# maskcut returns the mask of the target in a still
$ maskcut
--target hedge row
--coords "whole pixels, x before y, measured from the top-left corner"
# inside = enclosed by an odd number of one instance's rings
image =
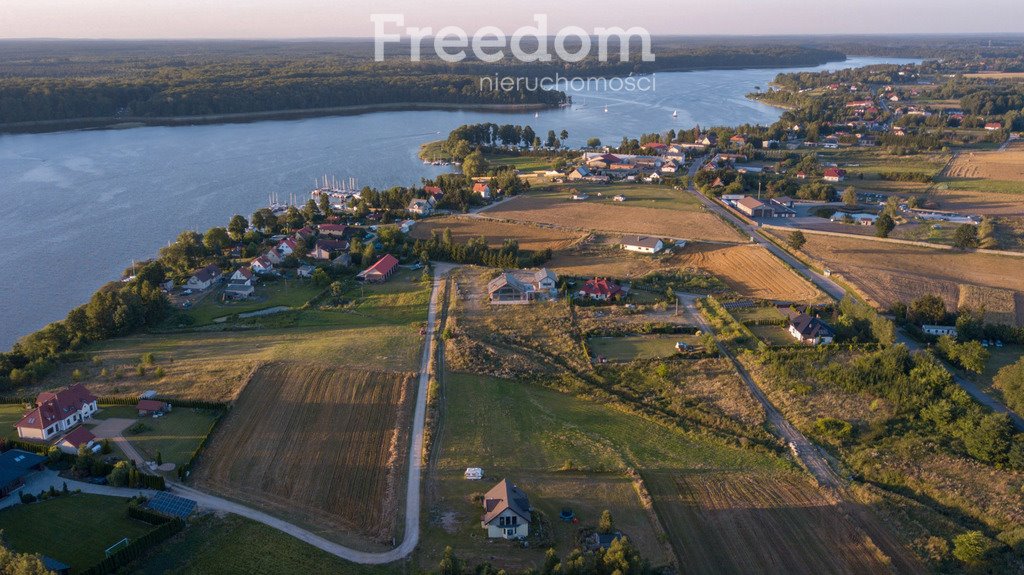
[[[79,575],[106,575],[114,572],[143,556],[149,548],[167,539],[181,531],[186,523],[179,518],[174,518],[158,526],[144,535],[132,541],[126,546],[88,569],[81,571]]]
[[[166,403],[170,403],[173,407],[196,408],[202,409],[221,410],[226,409],[226,404],[223,403],[191,399],[179,399],[156,396],[150,399]],[[98,398],[98,404],[115,405],[136,405],[140,399],[136,396],[108,396]]]
[[[128,507],[128,517],[155,525],[161,525],[174,520],[175,518],[131,502]]]

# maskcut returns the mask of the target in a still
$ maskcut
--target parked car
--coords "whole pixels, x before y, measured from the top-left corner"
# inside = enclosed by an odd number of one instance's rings
[[[996,340],[995,342],[995,346],[999,348],[1003,347],[1004,345],[1002,341],[1000,340]]]
[[[984,347],[989,347],[990,345],[990,344],[989,340],[985,339],[983,341],[982,339],[981,345]]]

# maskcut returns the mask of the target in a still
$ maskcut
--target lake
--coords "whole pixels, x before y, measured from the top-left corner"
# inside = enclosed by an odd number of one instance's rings
[[[284,202],[292,193],[304,204],[315,178],[326,174],[376,187],[415,184],[446,169],[423,165],[416,155],[421,143],[442,138],[457,125],[481,122],[530,124],[543,139],[549,129],[569,131],[571,145],[580,145],[592,136],[615,146],[623,136],[701,126],[774,123],[781,111],[745,98],[756,86],[765,87],[782,69],[718,70],[657,74],[654,92],[610,93],[574,93],[573,108],[516,114],[455,111],[380,112],[366,115],[184,127],[157,127],[0,136],[0,229],[4,229],[8,247],[0,253],[0,349],[7,349],[16,339],[66,315],[134,261],[148,258],[185,228],[201,232],[214,225],[224,225],[235,212],[247,215],[265,205],[273,192]],[[855,58],[806,70],[847,68],[879,63],[911,63],[915,60]]]

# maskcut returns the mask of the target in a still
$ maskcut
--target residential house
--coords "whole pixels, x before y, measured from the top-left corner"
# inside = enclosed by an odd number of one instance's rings
[[[730,137],[730,145],[737,147],[742,147],[746,145],[748,141],[747,137],[743,135],[737,134]]]
[[[606,278],[596,278],[587,280],[578,292],[578,296],[582,298],[588,298],[599,301],[607,301],[625,295],[625,290],[617,283]]]
[[[142,417],[158,413],[166,413],[172,411],[172,406],[170,403],[154,399],[140,399],[137,404],[136,407],[139,416]]]
[[[826,169],[823,177],[824,181],[831,182],[840,182],[844,180],[846,176],[847,172],[843,169],[831,167]]]
[[[433,211],[433,207],[430,201],[426,199],[421,199],[417,198],[410,201],[407,211],[414,215],[422,217],[431,215]]]
[[[921,326],[922,331],[926,334],[934,336],[949,336],[953,338],[958,338],[958,329],[954,326],[932,325],[927,324]]]
[[[92,416],[98,409],[96,397],[83,384],[76,384],[67,388],[54,392],[41,392],[36,399],[36,407],[29,412],[15,425],[19,438],[49,441],[53,437],[66,432]]]
[[[208,289],[222,278],[222,271],[215,265],[211,264],[193,273],[186,283],[185,287],[192,290],[201,291]]]
[[[254,281],[254,273],[251,266],[243,266],[236,270],[229,278],[229,284],[252,284]]]
[[[378,260],[378,261],[368,268],[357,274],[357,278],[365,281],[369,283],[382,283],[388,280],[398,268],[399,262],[395,257],[390,254],[386,254]]]
[[[752,218],[770,218],[774,217],[774,209],[769,205],[767,205],[753,197],[747,196],[740,200],[736,201],[735,205],[738,210],[744,214]]]
[[[834,338],[834,333],[830,326],[820,319],[806,314],[798,314],[790,318],[789,327],[789,332],[795,339],[804,344],[810,345],[831,344]]]
[[[529,500],[525,493],[505,478],[484,495],[483,503],[484,513],[481,520],[481,526],[487,530],[488,538],[521,539],[526,538],[529,533],[529,526],[532,518]]]
[[[557,298],[557,275],[551,271],[544,268],[538,270],[522,270],[508,271],[501,274],[488,283],[487,290],[490,303],[495,304],[526,304],[536,301],[544,301]]]
[[[326,223],[318,225],[319,233],[321,237],[338,238],[343,238],[347,230],[347,226],[342,224],[328,224]]]
[[[589,178],[592,174],[589,169],[585,166],[579,166],[570,172],[566,178],[570,181],[576,181],[583,180]]]
[[[473,189],[473,193],[480,195],[484,199],[490,199],[492,196],[491,187],[486,183],[479,182],[474,184]]]
[[[225,299],[234,300],[245,300],[255,294],[255,287],[253,283],[240,283],[230,283],[224,288],[223,295]]]
[[[303,227],[295,232],[294,237],[297,239],[308,243],[312,240],[315,234],[314,230],[307,226]]]
[[[44,470],[46,457],[30,452],[17,449],[12,449],[0,454],[0,499],[24,485],[24,478],[34,472]]]
[[[661,173],[666,174],[673,175],[677,173],[680,167],[680,165],[676,161],[672,160],[668,160],[661,166],[660,171]]]
[[[621,241],[622,248],[628,251],[651,254],[657,253],[663,249],[664,245],[661,239],[653,237],[635,235],[633,236],[624,236]]]
[[[274,265],[278,265],[282,263],[285,258],[274,248],[269,250],[262,255]]]
[[[694,142],[703,146],[709,147],[713,147],[717,145],[717,134],[713,132],[701,136]]]
[[[77,454],[82,446],[90,448],[94,445],[96,437],[92,432],[83,426],[78,426],[55,443],[55,446],[62,452],[73,455]]]
[[[988,131],[997,131],[1002,129],[1002,124],[999,122],[989,122],[984,125],[984,129]]]
[[[276,245],[276,251],[283,257],[293,254],[298,247],[296,240],[290,237],[282,240]]]
[[[346,241],[327,239],[319,239],[316,243],[308,255],[314,259],[324,261],[329,261],[335,258],[340,254],[348,251],[350,243]]]
[[[662,154],[667,150],[668,146],[665,144],[657,142],[650,142],[642,145],[641,148],[655,154]]]
[[[296,273],[297,277],[304,278],[311,278],[313,274],[317,268],[315,266],[308,264],[303,264],[298,267]]]
[[[438,186],[425,186],[424,191],[433,199],[435,203],[440,200],[443,196],[443,190]]]
[[[274,265],[266,255],[264,254],[251,261],[249,266],[254,273],[258,275],[265,275],[274,273]]]

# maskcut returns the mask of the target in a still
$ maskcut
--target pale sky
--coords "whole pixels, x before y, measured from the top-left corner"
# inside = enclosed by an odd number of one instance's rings
[[[404,13],[406,26],[432,27],[461,26],[471,33],[482,26],[497,26],[510,35],[517,27],[532,24],[533,13],[547,13],[554,34],[561,27],[575,25],[589,31],[598,26],[642,26],[654,34],[736,34],[949,33],[1024,33],[1024,0],[1009,0],[739,0],[664,0],[660,2],[626,2],[619,0],[161,0],[0,0],[0,38],[285,38],[368,37],[373,35],[372,13]]]

